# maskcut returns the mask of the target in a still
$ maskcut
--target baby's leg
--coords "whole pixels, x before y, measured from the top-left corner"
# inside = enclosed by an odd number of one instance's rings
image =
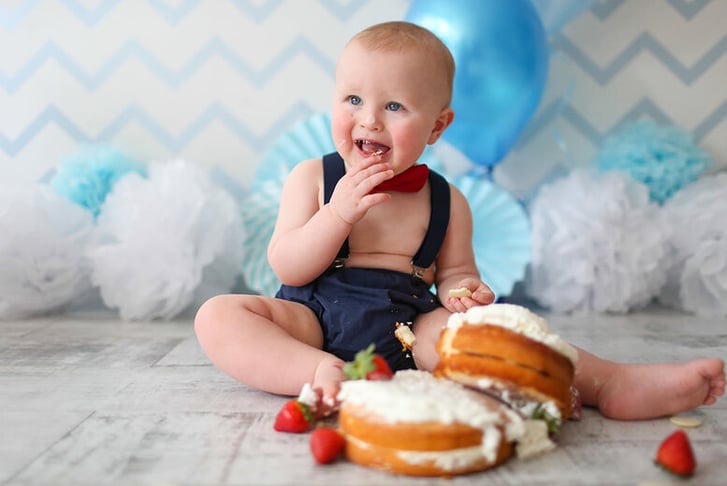
[[[339,383],[344,379],[341,360],[321,350],[323,339],[321,328],[315,315],[304,305],[279,299],[250,295],[222,295],[210,299],[199,310],[195,319],[195,331],[202,348],[217,367],[242,383],[268,392],[289,395],[297,395],[305,382],[320,387],[326,397],[335,394]]]
[[[596,406],[603,415],[615,419],[649,419],[685,411],[704,405],[712,405],[725,392],[725,377],[724,362],[720,359],[698,359],[682,363],[630,364],[617,363],[605,360],[579,349],[579,359],[576,368],[575,384],[579,391],[584,405]]]
[[[435,348],[441,332],[451,313],[443,307],[441,307],[424,314],[420,314],[416,319],[413,327],[413,331],[416,337],[416,344],[413,349],[413,355],[417,368],[422,370],[431,371],[435,368],[439,358]]]

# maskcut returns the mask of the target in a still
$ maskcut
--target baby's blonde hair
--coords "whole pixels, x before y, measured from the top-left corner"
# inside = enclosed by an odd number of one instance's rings
[[[411,49],[419,51],[426,59],[431,61],[432,65],[440,71],[444,77],[447,92],[446,101],[447,107],[451,101],[455,64],[452,54],[445,44],[434,34],[430,31],[413,23],[402,21],[391,21],[374,25],[363,30],[350,39],[349,43],[358,42],[362,45],[373,50],[396,50]]]

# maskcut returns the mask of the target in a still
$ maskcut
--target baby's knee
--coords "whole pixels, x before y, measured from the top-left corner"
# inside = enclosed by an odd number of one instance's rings
[[[241,296],[229,295],[219,295],[211,298],[204,302],[197,310],[194,320],[194,328],[198,336],[205,333],[212,332],[218,326],[228,320],[233,310],[237,305],[234,301]]]
[[[231,323],[235,323],[246,322],[246,317],[253,315],[269,318],[269,307],[265,302],[266,298],[257,295],[227,294],[215,296],[209,299],[200,306],[196,313],[194,321],[195,329],[198,333],[207,329]]]
[[[221,303],[222,296],[215,296],[204,302],[197,310],[194,320],[194,330],[198,337],[205,334],[216,321],[216,316]]]
[[[421,338],[434,343],[438,340],[442,330],[446,324],[451,313],[451,312],[444,308],[440,307],[429,313],[419,315],[415,321],[413,329],[417,339]]]

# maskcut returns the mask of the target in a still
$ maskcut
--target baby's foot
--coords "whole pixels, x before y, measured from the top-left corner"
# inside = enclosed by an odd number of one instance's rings
[[[337,358],[332,357],[325,358],[319,362],[315,372],[312,388],[316,392],[318,399],[316,406],[316,415],[325,416],[329,415],[337,410],[339,404],[336,397],[340,389],[340,383],[346,379],[343,369],[344,362]]]
[[[654,364],[620,365],[601,389],[598,396],[598,407],[602,414],[608,417],[618,419],[648,419],[682,412],[704,405],[712,405],[725,391],[725,375],[724,362],[720,359],[699,359],[679,364],[668,363]]]

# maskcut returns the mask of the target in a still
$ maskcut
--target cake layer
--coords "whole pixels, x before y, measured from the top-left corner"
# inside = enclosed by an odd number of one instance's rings
[[[504,462],[513,452],[512,443],[524,434],[524,424],[520,416],[497,400],[450,380],[438,379],[428,372],[408,370],[399,372],[389,381],[348,381],[343,383],[340,394],[339,427],[346,440],[346,455],[352,462],[401,474],[420,476],[452,476],[486,469]]]
[[[390,423],[400,423],[404,422],[417,423],[435,422],[452,424],[458,422],[481,430],[493,425],[500,425],[513,419],[507,416],[508,410],[498,402],[466,388],[454,381],[438,379],[428,372],[413,370],[398,371],[391,380],[378,381],[360,380],[351,380],[343,382],[338,397],[343,405],[359,404],[379,420]]]
[[[459,353],[479,356],[498,357],[502,359],[524,367],[532,369],[556,380],[566,382],[570,385],[573,379],[574,367],[569,359],[547,346],[503,327],[486,325],[471,325],[465,324],[455,329],[445,329],[437,347],[441,359]]]
[[[507,362],[495,357],[457,354],[440,361],[434,371],[435,376],[448,378],[468,386],[486,391],[491,380],[507,381],[509,386],[516,386],[522,394],[529,396],[538,401],[543,402],[553,400],[560,410],[563,418],[570,416],[571,410],[571,399],[570,382],[557,380],[553,378],[542,374],[530,368],[523,367],[511,362]]]
[[[446,325],[447,328],[457,328],[465,324],[474,325],[490,325],[501,326],[533,340],[544,344],[561,354],[565,356],[575,364],[578,356],[578,350],[550,330],[546,320],[524,307],[512,304],[502,303],[497,303],[484,306],[473,307],[462,313],[455,313],[450,316]]]
[[[359,405],[353,405],[344,403],[339,413],[339,426],[346,435],[355,437],[360,440],[370,444],[395,449],[437,451],[478,446],[482,443],[483,430],[459,423],[445,424],[439,422],[403,422],[395,423],[385,422],[373,412]]]
[[[358,464],[383,470],[394,473],[416,476],[435,476],[446,477],[482,471],[494,467],[507,461],[513,452],[512,444],[501,439],[495,450],[495,455],[492,459],[484,456],[482,446],[465,447],[447,450],[428,451],[391,448],[365,442],[351,436],[346,441],[345,453],[348,459]]]
[[[555,405],[560,410],[561,419],[568,418],[572,411],[572,389],[578,352],[575,348],[550,331],[546,320],[523,307],[511,304],[493,304],[470,308],[465,312],[452,314],[441,334],[436,346],[440,359],[434,371],[435,376],[445,377],[471,387],[493,393],[520,409],[521,401],[518,396],[525,397],[551,408]],[[526,401],[525,408],[530,408]]]

